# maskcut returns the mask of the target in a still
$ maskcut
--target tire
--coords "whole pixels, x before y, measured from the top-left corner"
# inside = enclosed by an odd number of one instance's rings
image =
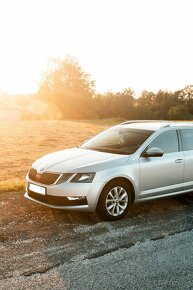
[[[116,180],[111,182],[110,182],[103,190],[100,196],[97,207],[97,212],[100,217],[104,220],[113,221],[120,219],[126,215],[127,213],[132,200],[131,191],[131,186],[125,182]]]

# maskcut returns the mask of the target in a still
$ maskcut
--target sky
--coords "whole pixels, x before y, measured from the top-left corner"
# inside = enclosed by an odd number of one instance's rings
[[[91,79],[96,81],[96,88],[97,92],[114,91],[119,91],[129,87],[138,93],[144,90],[156,91],[160,89],[175,91],[193,83],[193,40],[192,36],[193,22],[193,0],[0,0],[0,91],[6,92],[10,94],[31,94],[37,91],[42,74],[50,57],[59,57],[63,58],[68,54],[78,58],[82,69],[91,75]]]

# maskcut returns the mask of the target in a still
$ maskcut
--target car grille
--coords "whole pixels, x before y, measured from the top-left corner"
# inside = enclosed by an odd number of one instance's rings
[[[41,174],[37,173],[37,170],[33,168],[31,168],[29,172],[29,178],[33,181],[35,181],[42,184],[49,185],[53,184],[58,178],[60,175],[61,174],[51,173],[46,172]]]
[[[32,191],[28,190],[28,195],[34,199],[38,201],[42,202],[49,205],[62,206],[71,206],[86,205],[88,204],[87,201],[86,197],[80,199],[74,200],[70,200],[66,197],[57,196],[43,195],[36,193]]]

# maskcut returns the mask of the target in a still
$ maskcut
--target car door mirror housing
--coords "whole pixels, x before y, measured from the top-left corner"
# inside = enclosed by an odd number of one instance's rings
[[[151,157],[162,157],[164,153],[163,150],[159,149],[161,148],[154,147],[149,149],[148,149],[143,152],[141,156],[144,157],[148,157],[146,158]]]

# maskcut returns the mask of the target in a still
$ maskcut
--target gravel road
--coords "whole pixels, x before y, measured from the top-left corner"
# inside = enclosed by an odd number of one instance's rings
[[[133,205],[128,215],[122,220],[115,222],[103,222],[94,214],[53,210],[24,199],[23,193],[0,193],[0,289],[102,289],[193,289],[193,193],[177,197],[160,199],[155,201],[137,204]]]

